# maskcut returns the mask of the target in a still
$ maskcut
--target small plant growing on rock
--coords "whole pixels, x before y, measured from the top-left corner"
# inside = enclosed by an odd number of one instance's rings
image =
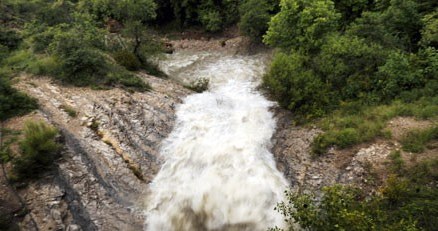
[[[13,172],[16,178],[20,179],[29,178],[33,178],[43,171],[51,167],[53,164],[60,150],[61,146],[56,140],[58,133],[57,129],[41,121],[36,122],[30,121],[25,124],[24,133],[24,138],[18,143],[21,151],[21,156],[13,160]]]
[[[60,106],[60,109],[64,110],[69,116],[74,118],[77,117],[78,113],[73,107],[66,105],[64,105],[64,104]]]
[[[190,83],[189,85],[185,85],[185,87],[198,93],[201,93],[207,90],[209,86],[209,79],[207,78],[198,78]]]

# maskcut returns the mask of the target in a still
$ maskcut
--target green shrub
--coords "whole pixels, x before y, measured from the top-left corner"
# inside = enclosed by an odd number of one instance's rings
[[[401,142],[405,151],[407,151],[416,153],[420,153],[424,151],[428,142],[432,140],[437,140],[438,138],[438,126],[434,126],[423,130],[414,130],[407,133],[405,137],[402,138]]]
[[[425,85],[425,81],[424,76],[419,68],[413,65],[412,60],[416,58],[414,55],[409,56],[405,54],[396,52],[391,54],[386,61],[386,63],[380,67],[377,73],[379,78],[377,91],[381,94],[383,99],[392,99],[399,95],[403,91],[407,91],[422,87]]]
[[[273,3],[268,1],[262,0],[246,0],[240,5],[239,9],[241,17],[239,22],[239,26],[240,30],[243,34],[248,36],[252,39],[256,41],[261,40],[263,35],[265,34],[268,28],[268,23],[275,9],[279,2],[274,1]]]
[[[424,26],[421,32],[422,36],[421,40],[421,44],[424,46],[429,46],[437,48],[438,46],[438,10],[433,11],[435,12],[425,15],[422,19],[422,23],[423,21]]]
[[[68,53],[64,54],[60,53],[60,59],[62,60],[61,69],[61,80],[67,83],[79,86],[85,86],[89,85],[93,83],[98,83],[104,79],[108,72],[108,69],[105,57],[98,51],[90,48],[78,48],[77,50],[73,50]]]
[[[376,44],[368,43],[363,39],[353,36],[347,36],[335,33],[327,37],[325,43],[321,46],[321,50],[313,60],[315,72],[320,73],[321,79],[330,85],[330,92],[336,92],[340,100],[350,100],[365,96],[374,89],[373,80],[374,73],[377,71],[378,66],[384,64],[387,53],[384,48]]]
[[[63,63],[59,61],[57,57],[53,56],[47,56],[41,55],[32,63],[30,63],[27,69],[28,72],[35,75],[45,75],[54,76],[61,75],[61,70],[62,66],[59,64]]]
[[[64,104],[59,107],[66,112],[69,116],[74,118],[77,117],[78,113],[75,109],[70,106],[66,105],[65,106]]]
[[[200,11],[200,21],[205,29],[208,31],[215,32],[220,30],[221,28],[222,30],[222,19],[220,13],[216,10],[203,10],[205,11]]]
[[[124,67],[128,70],[132,71],[136,71],[140,69],[141,65],[141,64],[137,57],[132,53],[128,51],[122,50],[123,51],[119,51],[113,54],[113,56],[117,63]]]
[[[29,50],[23,49],[24,50],[19,50],[10,54],[8,58],[4,60],[4,65],[9,67],[15,71],[27,71],[30,65],[36,61],[36,58],[34,54]]]
[[[130,73],[126,71],[120,70],[116,70],[109,73],[108,76],[106,84],[109,85],[115,85],[119,84],[125,87],[130,90],[141,91],[147,91],[151,90],[151,86],[146,82],[139,77]]]
[[[307,57],[297,52],[288,55],[281,53],[276,54],[269,70],[263,78],[264,86],[271,92],[275,99],[279,101],[280,105],[289,109],[298,114],[302,115],[305,119],[309,119],[321,116],[333,106],[332,99],[327,86],[313,71],[306,69],[306,61]]]
[[[22,39],[20,35],[17,32],[17,31],[9,29],[5,29],[2,27],[0,27],[0,45],[2,45],[6,47],[11,50],[17,49]]]
[[[399,151],[394,151],[390,153],[389,158],[391,160],[390,167],[391,172],[400,175],[402,174],[405,167],[405,163],[401,155],[401,152]]]
[[[411,187],[406,180],[395,178],[393,177],[388,180],[387,185],[381,190],[384,193],[370,196],[365,200],[360,190],[345,186],[336,185],[324,188],[322,198],[318,199],[313,195],[306,194],[286,193],[287,201],[279,203],[276,209],[285,216],[285,219],[288,224],[288,230],[294,230],[298,225],[305,230],[325,231],[346,230],[384,230],[388,231],[403,230],[407,231],[426,230],[434,230],[437,220],[433,218],[438,214],[436,207],[438,190],[425,187],[421,187],[421,189]],[[278,228],[270,230],[282,230]]]
[[[21,115],[26,113],[37,108],[37,101],[34,99],[22,93],[11,87],[9,82],[6,77],[0,76],[0,123],[5,120],[14,116]]]
[[[43,171],[46,170],[52,166],[59,152],[61,147],[55,139],[58,134],[58,130],[42,121],[36,122],[29,121],[25,124],[24,131],[24,138],[19,144],[21,152],[21,156],[13,160],[13,172],[18,179],[33,178]]]
[[[9,49],[7,47],[0,44],[0,61],[1,59],[0,63],[1,65],[1,63],[9,54]]]
[[[336,30],[339,26],[338,21],[342,15],[336,12],[333,1],[305,0],[283,0],[280,5],[282,10],[271,19],[267,33],[264,37],[264,42],[269,45],[281,48],[285,51],[296,50],[302,50],[311,51],[316,49],[323,44],[324,38],[325,35]]]
[[[148,61],[144,61],[146,62],[143,62],[142,67],[148,74],[159,77],[165,78],[168,76],[162,71],[161,71],[157,65],[149,62]]]

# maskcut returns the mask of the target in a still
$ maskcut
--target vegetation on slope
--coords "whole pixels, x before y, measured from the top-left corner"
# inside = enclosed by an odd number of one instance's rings
[[[344,148],[362,142],[371,140],[375,137],[383,134],[384,123],[396,115],[416,115],[426,118],[436,117],[438,113],[438,69],[437,32],[434,26],[438,23],[437,5],[436,1],[398,0],[378,1],[282,0],[280,12],[271,19],[268,31],[264,38],[264,42],[279,49],[269,70],[264,79],[264,85],[280,103],[284,107],[294,112],[297,116],[297,120],[303,122],[323,117],[322,126],[327,132],[316,139],[314,150],[316,154],[324,153],[328,147],[335,145]]]
[[[319,155],[326,153],[329,147],[347,148],[359,143],[371,141],[377,137],[387,138],[392,135],[385,130],[386,122],[397,116],[409,116],[436,121],[438,114],[438,30],[438,5],[436,1],[422,0],[349,1],[343,0],[281,0],[280,12],[271,18],[264,42],[278,49],[268,73],[264,77],[264,85],[282,106],[294,112],[298,122],[314,121],[326,132],[315,138],[312,148],[314,154]],[[393,173],[375,195],[366,195],[359,189],[337,185],[325,188],[321,197],[305,194],[288,193],[286,202],[280,203],[276,209],[284,215],[289,225],[287,230],[293,230],[298,226],[308,230],[434,230],[436,226],[438,189],[436,184],[437,156],[419,158],[418,162],[406,164],[399,151],[392,154],[389,169]],[[418,153],[428,149],[428,143],[438,140],[436,125],[427,129],[410,131],[401,141],[403,150]]]

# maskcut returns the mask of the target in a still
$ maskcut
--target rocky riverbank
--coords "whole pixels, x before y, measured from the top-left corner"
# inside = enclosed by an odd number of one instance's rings
[[[142,205],[138,199],[159,169],[160,161],[158,151],[161,140],[172,130],[175,106],[190,92],[175,82],[139,73],[153,88],[152,92],[132,93],[121,89],[101,90],[60,86],[45,78],[22,77],[16,87],[38,99],[41,109],[31,115],[9,121],[5,127],[19,128],[26,119],[43,119],[55,125],[61,132],[65,144],[61,159],[57,163],[57,168],[43,178],[18,191],[30,211],[21,223],[22,230],[141,230],[144,222],[140,209]],[[73,110],[78,114],[73,117],[68,114]]]

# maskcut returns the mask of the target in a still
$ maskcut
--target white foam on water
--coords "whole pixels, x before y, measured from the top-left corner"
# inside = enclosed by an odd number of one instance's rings
[[[265,69],[266,57],[262,55],[254,56],[209,55],[203,54],[177,53],[159,62],[160,68],[184,81],[207,77],[210,81],[210,89],[204,93],[189,95],[177,109],[175,127],[167,139],[163,142],[161,152],[164,162],[159,172],[150,186],[150,194],[147,198],[147,207],[145,230],[153,231],[206,230],[265,230],[269,227],[283,226],[283,217],[274,210],[275,205],[282,200],[287,184],[282,174],[276,169],[273,157],[269,150],[271,143],[270,139],[275,130],[276,123],[269,109],[273,104],[255,90]]]

